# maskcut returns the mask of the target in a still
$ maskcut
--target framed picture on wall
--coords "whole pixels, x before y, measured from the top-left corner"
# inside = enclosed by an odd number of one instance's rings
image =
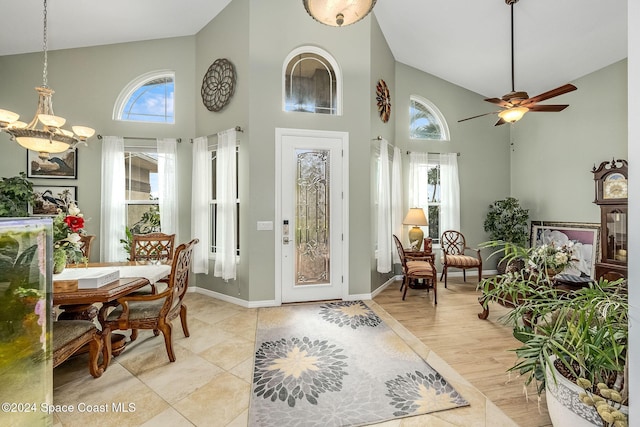
[[[77,186],[59,186],[33,185],[33,191],[36,197],[36,198],[32,207],[32,215],[37,216],[53,216],[57,214],[58,208],[65,210],[69,202],[73,201],[77,202]]]
[[[27,149],[27,176],[30,178],[47,178],[70,179],[77,179],[77,149],[70,149],[62,153],[50,154],[50,157],[44,161],[38,157],[38,153]]]
[[[571,241],[573,249],[573,256],[574,262],[562,272],[564,273],[578,276],[595,278],[595,263],[599,260],[600,252],[600,224],[596,223],[560,222],[536,221],[531,221],[531,247],[537,247],[545,244],[559,247]]]

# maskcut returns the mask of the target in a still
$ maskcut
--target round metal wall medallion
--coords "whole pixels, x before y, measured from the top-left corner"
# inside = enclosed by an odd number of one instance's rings
[[[376,87],[376,99],[380,118],[385,124],[389,120],[391,112],[390,92],[384,80],[380,79]]]
[[[228,104],[234,93],[236,78],[235,68],[231,62],[226,59],[222,58],[216,60],[208,69],[204,76],[201,90],[201,94],[205,107],[210,111],[218,112]]]

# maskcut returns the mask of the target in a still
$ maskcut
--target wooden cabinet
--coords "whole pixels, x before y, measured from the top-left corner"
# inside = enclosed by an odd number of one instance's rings
[[[627,264],[628,236],[627,228],[628,220],[628,165],[626,160],[603,161],[597,169],[594,165],[593,171],[595,184],[595,203],[601,208],[601,259],[595,264],[596,278],[602,277],[612,280],[627,276]]]

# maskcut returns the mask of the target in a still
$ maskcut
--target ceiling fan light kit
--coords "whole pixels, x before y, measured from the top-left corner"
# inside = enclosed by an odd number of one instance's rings
[[[503,109],[466,118],[458,121],[459,122],[497,113],[500,119],[495,123],[495,127],[506,123],[513,123],[519,120],[528,112],[559,112],[570,106],[566,104],[560,105],[538,105],[539,102],[573,91],[577,89],[573,84],[567,84],[530,98],[526,91],[515,91],[514,42],[514,15],[513,6],[520,0],[505,0],[505,2],[511,9],[511,92],[499,98],[491,98],[485,99],[485,101],[497,105]]]

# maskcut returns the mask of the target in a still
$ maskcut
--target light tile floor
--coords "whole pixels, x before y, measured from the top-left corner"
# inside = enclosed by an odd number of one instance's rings
[[[74,409],[73,413],[58,412],[54,418],[54,426],[168,426],[219,426],[242,427],[247,425],[258,309],[248,309],[196,293],[190,293],[184,298],[188,307],[189,338],[184,337],[179,321],[174,322],[173,333],[176,362],[169,363],[162,336],[155,337],[151,331],[141,331],[137,340],[129,345],[121,355],[114,359],[106,372],[97,380],[88,374],[87,356],[80,355],[72,358],[54,370],[54,405],[67,405]],[[384,427],[443,426],[516,426],[513,422],[489,400],[373,301],[367,301],[368,305],[419,354],[441,374],[470,402],[470,406],[417,417],[411,417],[377,424]]]

